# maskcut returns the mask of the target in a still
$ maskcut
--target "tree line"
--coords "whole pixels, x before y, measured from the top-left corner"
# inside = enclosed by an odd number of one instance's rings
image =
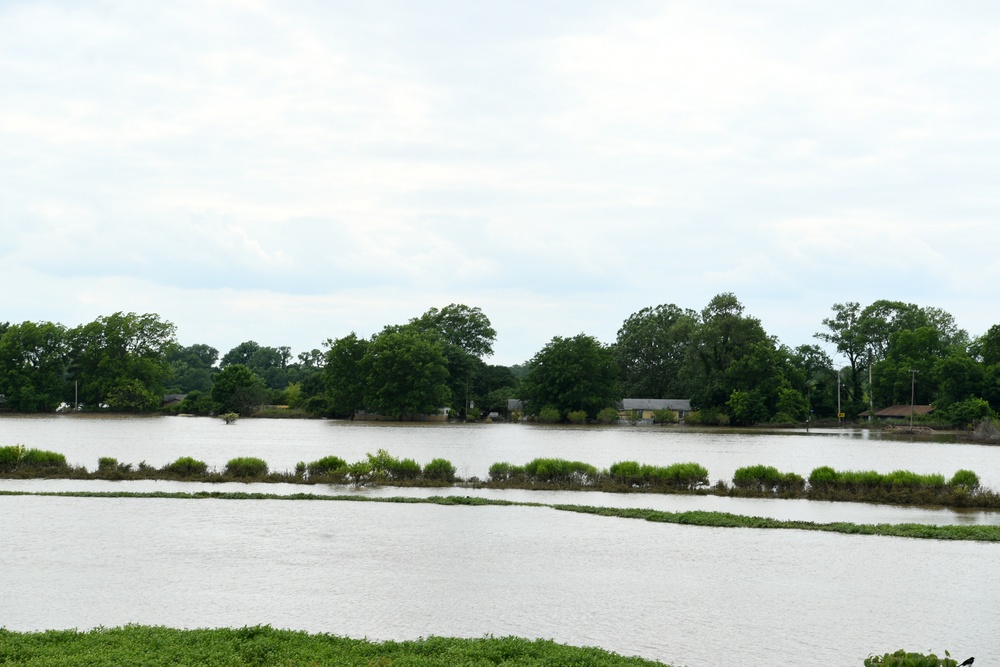
[[[800,423],[810,418],[836,418],[838,407],[851,418],[869,408],[914,402],[934,405],[941,419],[964,425],[1000,411],[1000,324],[974,340],[957,326],[952,315],[940,309],[884,299],[865,306],[852,302],[834,304],[816,338],[834,347],[848,362],[839,369],[820,345],[807,343],[791,349],[769,334],[732,293],[722,293],[698,311],[667,304],[644,308],[625,319],[614,342],[606,345],[590,335],[556,336],[523,365],[507,366],[489,364],[497,334],[482,309],[461,304],[431,309],[403,324],[391,324],[366,339],[353,333],[293,357],[289,347],[269,347],[247,340],[222,355],[208,344],[179,345],[174,325],[154,314],[118,313],[72,328],[49,322],[0,323],[0,408],[17,412],[48,412],[64,405],[129,412],[155,411],[168,393],[187,394],[181,411],[205,414],[226,411],[250,414],[269,404],[293,407],[311,415],[345,418],[362,411],[401,419],[449,408],[454,416],[474,418],[492,411],[505,413],[509,398],[520,398],[529,413],[585,414],[592,419],[624,398],[689,398],[702,423]]]

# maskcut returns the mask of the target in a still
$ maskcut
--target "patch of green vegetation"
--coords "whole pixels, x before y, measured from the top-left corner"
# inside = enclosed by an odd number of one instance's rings
[[[142,665],[149,667],[184,665],[200,665],[208,667],[236,667],[256,665],[324,665],[357,666],[404,665],[411,667],[578,665],[582,667],[664,667],[662,663],[635,657],[625,657],[601,649],[567,646],[548,640],[530,640],[514,637],[469,639],[430,637],[412,641],[381,642],[257,626],[234,629],[210,629],[188,630],[130,625],[118,628],[100,628],[85,632],[73,630],[53,630],[35,633],[18,633],[0,629],[0,664],[27,667],[108,667],[122,665]]]

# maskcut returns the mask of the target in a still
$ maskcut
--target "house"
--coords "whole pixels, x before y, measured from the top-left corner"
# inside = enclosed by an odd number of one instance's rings
[[[187,394],[173,393],[175,394],[166,394],[164,395],[161,403],[162,407],[170,407],[179,405],[186,398]]]
[[[659,399],[637,398],[624,398],[619,407],[621,417],[625,419],[636,418],[640,421],[652,423],[654,413],[659,410],[673,410],[681,420],[692,411],[689,399]]]
[[[894,405],[874,412],[874,417],[880,420],[897,419],[908,419],[911,415],[911,410],[913,415],[925,415],[934,411],[934,406],[930,405]],[[867,418],[871,413],[867,410],[858,414],[858,418]]]

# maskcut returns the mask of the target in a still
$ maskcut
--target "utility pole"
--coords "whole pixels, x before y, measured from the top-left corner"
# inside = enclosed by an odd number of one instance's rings
[[[842,425],[842,421],[841,396],[841,369],[838,369],[838,383],[837,388],[838,410],[837,408],[838,416],[838,425]]]
[[[910,431],[913,432],[913,423],[915,407],[915,376],[918,371],[914,369],[911,369],[911,404],[910,427]]]

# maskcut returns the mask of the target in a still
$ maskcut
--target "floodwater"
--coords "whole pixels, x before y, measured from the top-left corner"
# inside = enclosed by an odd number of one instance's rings
[[[152,624],[176,627],[210,627],[261,624],[375,639],[404,639],[435,635],[541,637],[694,667],[751,664],[859,665],[871,651],[949,649],[957,658],[1000,656],[1000,545],[774,530],[704,528],[581,515],[534,507],[475,507],[308,501],[0,496],[0,626],[13,630]],[[354,461],[379,448],[425,463],[436,456],[450,459],[463,475],[485,476],[492,461],[523,463],[537,456],[572,458],[603,467],[625,458],[662,465],[688,460],[705,464],[713,479],[726,478],[740,465],[762,463],[807,475],[813,467],[953,473],[958,468],[974,469],[992,489],[1000,485],[1000,447],[868,438],[864,433],[729,434],[665,429],[571,429],[510,425],[412,426],[242,420],[229,427],[205,418],[78,418],[0,418],[0,442],[63,452],[72,464],[94,468],[100,456],[160,466],[186,454],[220,467],[235,456],[259,456],[279,470],[332,454]],[[382,495],[485,495],[516,500],[681,509],[708,509],[819,521],[991,523],[994,515],[852,504],[578,492],[476,491],[465,489],[348,489],[344,487],[228,484],[207,487],[212,490]],[[0,490],[199,490],[205,484],[0,479]]]

